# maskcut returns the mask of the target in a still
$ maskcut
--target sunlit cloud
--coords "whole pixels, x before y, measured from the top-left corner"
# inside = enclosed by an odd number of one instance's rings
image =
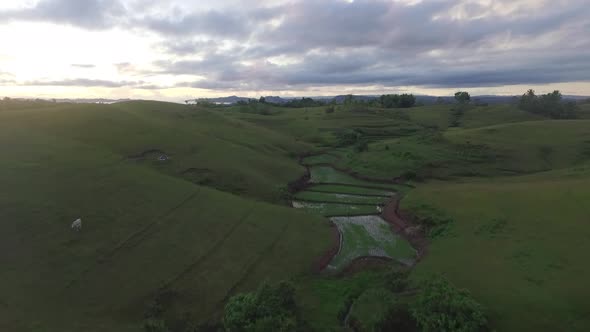
[[[38,0],[34,1],[12,1],[0,4],[0,85],[3,94],[21,96],[87,97],[102,93],[104,97],[134,97],[176,100],[192,97],[232,94],[317,95],[352,93],[375,94],[392,91],[402,91],[430,94],[447,94],[460,87],[484,93],[520,94],[529,86],[541,90],[559,87],[566,93],[590,95],[590,62],[586,59],[590,51],[590,11],[585,0],[463,0],[459,1],[375,0],[356,1],[334,0],[284,0],[247,2],[235,0],[200,1],[176,0]]]

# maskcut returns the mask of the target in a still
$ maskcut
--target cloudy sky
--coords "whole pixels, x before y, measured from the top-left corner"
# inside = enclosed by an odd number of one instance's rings
[[[348,93],[373,94],[388,92],[409,92],[445,96],[460,88],[476,94],[522,94],[529,86],[541,92],[558,89],[567,94],[590,95],[590,6],[586,0],[243,0],[6,0],[0,3],[0,95],[19,97],[78,97],[145,98],[181,101],[185,98],[236,94],[253,97],[263,95],[299,96],[331,95]]]

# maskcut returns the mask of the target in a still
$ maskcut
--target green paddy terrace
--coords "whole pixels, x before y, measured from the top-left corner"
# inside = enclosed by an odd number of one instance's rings
[[[294,197],[298,200],[312,202],[344,203],[349,204],[358,204],[377,205],[382,204],[390,198],[386,196],[368,196],[348,194],[336,193],[325,193],[314,191],[304,191],[296,194]]]
[[[294,207],[327,217],[336,225],[340,234],[339,250],[325,270],[329,272],[338,272],[350,265],[356,259],[363,257],[374,257],[390,259],[411,266],[417,253],[406,240],[397,235],[393,234],[391,226],[379,216],[384,206],[396,193],[393,184],[368,182],[336,170],[328,166],[313,166],[311,170],[311,183],[333,183],[329,185],[319,185],[324,187],[324,192],[312,191],[317,185],[312,185],[309,189],[295,193],[292,204]],[[351,187],[358,190],[356,194],[342,193],[342,191],[351,191]],[[387,188],[391,191],[383,191]]]
[[[370,257],[389,258],[402,264],[407,265],[413,264],[416,252],[406,240],[397,235],[392,234],[391,228],[389,224],[378,216],[359,216],[355,217],[334,217],[330,219],[337,225],[342,235],[342,243],[339,251],[328,267],[328,270],[338,270],[345,267],[358,257]]]

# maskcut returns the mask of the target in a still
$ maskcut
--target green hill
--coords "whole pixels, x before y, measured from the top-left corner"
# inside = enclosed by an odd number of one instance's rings
[[[141,331],[146,312],[157,311],[172,332],[185,332],[187,326],[209,324],[216,328],[228,299],[236,293],[253,290],[264,281],[291,280],[295,286],[298,312],[305,321],[304,330],[343,330],[346,322],[375,327],[393,306],[403,314],[402,323],[412,325],[408,309],[421,289],[419,281],[441,273],[459,288],[465,288],[484,306],[491,330],[507,331],[552,330],[585,331],[590,326],[586,285],[590,272],[582,263],[590,234],[587,222],[590,178],[590,120],[586,119],[587,107],[582,106],[577,120],[550,120],[518,110],[512,105],[475,106],[439,105],[401,109],[382,109],[359,105],[341,105],[326,113],[326,106],[296,109],[260,104],[253,106],[193,106],[147,101],[126,102],[109,105],[11,101],[0,108],[0,184],[0,309],[0,331]],[[288,184],[309,174],[309,181],[293,192],[287,191]],[[72,221],[82,217],[82,231],[71,230]],[[403,245],[400,258],[393,250],[392,240]],[[409,274],[410,281],[387,278]],[[339,266],[316,273],[319,266]],[[397,198],[401,198],[402,213],[398,215]],[[384,286],[392,296],[381,297]],[[402,274],[386,272],[402,268]],[[399,293],[398,285],[410,287]]]
[[[414,278],[419,279],[426,275],[442,273],[455,283],[467,288],[486,306],[493,326],[500,331],[566,330],[571,331],[586,331],[590,325],[587,308],[590,295],[585,283],[590,273],[590,268],[583,263],[585,254],[590,248],[588,240],[589,232],[587,218],[590,213],[587,202],[590,198],[590,172],[572,178],[539,175],[533,176],[456,184],[450,183],[433,183],[419,187],[404,199],[402,206],[409,211],[420,205],[427,204],[445,212],[453,218],[454,222],[449,235],[433,240],[427,256],[416,268]]]
[[[114,105],[56,105],[50,108],[0,111],[0,146],[4,154],[0,161],[0,209],[1,265],[5,267],[0,272],[3,309],[0,315],[0,331],[138,330],[147,304],[162,290],[175,294],[167,307],[167,314],[177,319],[187,312],[193,313],[195,322],[204,322],[216,316],[228,296],[233,292],[254,287],[263,279],[276,280],[308,272],[330,244],[329,226],[322,219],[285,207],[255,201],[276,199],[278,189],[303,171],[289,155],[305,148],[288,137],[207,111],[190,110],[180,105],[149,102],[134,102]],[[207,170],[209,178],[199,186],[181,173],[188,168]],[[158,161],[159,153],[141,156],[141,152],[156,149],[167,155],[170,160]],[[80,233],[70,230],[70,223],[80,217],[84,223]],[[241,194],[236,196],[216,189]]]

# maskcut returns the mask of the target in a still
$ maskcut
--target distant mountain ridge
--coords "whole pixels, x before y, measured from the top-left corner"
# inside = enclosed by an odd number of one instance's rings
[[[471,97],[472,101],[483,103],[491,104],[510,103],[515,101],[515,97],[519,99],[520,95],[509,96],[497,95],[477,95]],[[258,98],[241,97],[233,95],[233,96],[210,98],[202,98],[186,101],[187,103],[200,101],[202,100],[217,104],[235,104],[241,101],[258,100]],[[416,99],[418,103],[427,104],[425,105],[440,103],[451,103],[455,102],[454,96],[440,96],[416,95]],[[335,96],[324,96],[306,97],[311,99],[323,101],[327,103],[334,102],[339,104],[344,102],[347,95],[339,95]],[[300,99],[304,97],[291,97],[269,96],[264,96],[266,102],[277,104],[284,104],[295,99]],[[369,101],[379,98],[380,95],[353,95],[353,100]],[[587,99],[590,97],[586,96],[565,95],[562,97],[566,100],[574,100],[572,101]]]

